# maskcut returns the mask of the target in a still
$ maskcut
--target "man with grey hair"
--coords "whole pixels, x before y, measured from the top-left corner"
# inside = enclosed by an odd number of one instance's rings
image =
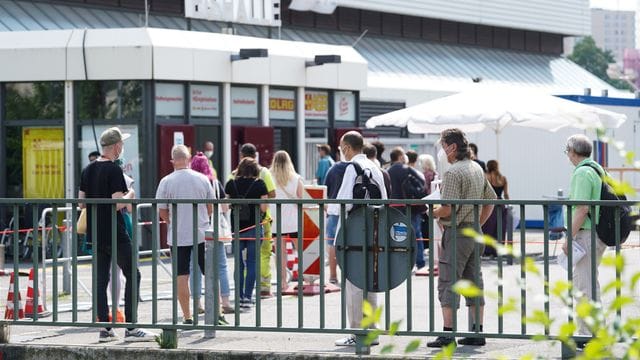
[[[132,266],[132,247],[131,240],[126,230],[124,218],[120,209],[125,208],[127,203],[116,203],[116,222],[115,227],[116,233],[112,234],[112,225],[113,209],[111,204],[103,204],[90,206],[80,203],[80,207],[87,207],[87,224],[88,234],[92,239],[97,265],[95,270],[97,279],[96,302],[98,322],[109,322],[107,299],[107,287],[110,278],[111,260],[112,255],[116,256],[117,265],[121,268],[126,279],[125,292],[125,314],[126,322],[130,323],[138,321],[133,316],[133,307],[137,305],[138,299],[132,299],[133,277],[137,276],[137,285],[140,286],[140,271]],[[79,195],[80,199],[90,198],[127,199],[133,199],[135,195],[133,190],[127,188],[121,167],[115,164],[116,160],[121,157],[124,150],[124,142],[131,134],[122,133],[118,127],[113,127],[106,130],[101,134],[100,141],[102,149],[102,155],[82,170]],[[155,341],[156,334],[151,333],[141,329],[130,328],[125,331],[125,341]],[[107,342],[119,339],[112,328],[106,327],[100,331],[99,342]],[[112,254],[112,236],[115,237],[117,245],[116,254]],[[94,225],[92,211],[96,212],[95,217],[98,221]]]
[[[173,233],[171,224],[173,207],[166,203],[158,204],[160,218],[168,224],[167,244],[171,246],[177,241],[177,254],[172,254],[177,260],[177,278],[178,298],[184,317],[184,324],[192,324],[193,320],[189,302],[189,266],[191,259],[192,248],[194,244],[193,209],[192,204],[177,204],[177,233]],[[183,145],[175,145],[171,153],[174,172],[161,179],[156,192],[156,199],[214,199],[214,193],[211,183],[206,176],[190,168],[190,161],[191,157],[189,149]],[[205,232],[209,225],[209,218],[212,213],[212,204],[197,204],[197,235],[198,259],[196,259],[202,274],[204,274],[204,238]]]
[[[589,205],[579,205],[571,207],[572,215],[572,223],[570,224],[573,236],[573,246],[579,245],[585,251],[585,255],[576,263],[573,273],[573,285],[581,294],[580,299],[600,301],[600,287],[598,279],[598,268],[603,254],[607,246],[596,236],[595,250],[592,248],[591,235],[591,230],[594,225],[592,219],[598,219],[599,207],[595,208],[595,216],[589,214]],[[575,166],[571,179],[569,200],[600,200],[602,180],[599,174],[604,174],[604,169],[596,162],[591,159],[592,147],[590,139],[581,133],[568,137],[564,153],[568,156],[570,162]],[[590,335],[590,331],[584,321],[578,318],[578,335]],[[564,254],[568,253],[568,237],[562,247]],[[586,341],[576,341],[578,348],[584,348]],[[593,250],[595,254],[595,264],[591,263]],[[595,280],[595,295],[592,291],[592,284]],[[595,267],[595,278],[592,278],[592,271]]]

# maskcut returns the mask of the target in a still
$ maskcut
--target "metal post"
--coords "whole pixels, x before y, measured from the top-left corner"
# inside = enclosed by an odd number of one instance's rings
[[[218,177],[223,179],[230,174],[232,169],[231,158],[232,151],[231,146],[231,96],[231,83],[223,83],[222,88],[222,98],[223,102],[222,113],[222,143],[223,149],[227,149],[227,151],[222,151],[223,156],[222,163],[223,161],[222,175]]]
[[[307,178],[306,160],[306,146],[305,139],[306,135],[305,126],[305,87],[298,87],[296,90],[296,132],[297,154],[297,160],[298,172],[302,178]]]
[[[70,261],[71,253],[71,237],[72,235],[70,229],[72,228],[71,221],[72,220],[66,219],[63,222],[67,230],[65,232],[65,236],[62,237],[61,243],[63,254],[63,258],[65,258],[63,266],[63,294],[71,294],[71,259]]]

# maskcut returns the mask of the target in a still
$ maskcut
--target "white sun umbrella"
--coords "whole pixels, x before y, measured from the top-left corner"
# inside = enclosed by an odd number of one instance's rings
[[[489,128],[496,132],[496,149],[499,157],[499,135],[504,128],[510,126],[520,126],[540,129],[554,132],[562,128],[571,127],[583,129],[592,128],[618,128],[626,119],[625,115],[564,99],[536,91],[506,88],[500,89],[484,88],[462,92],[403,109],[370,118],[366,123],[366,127],[389,126],[406,127],[410,133],[438,133],[447,128],[457,127],[466,132],[477,132]]]

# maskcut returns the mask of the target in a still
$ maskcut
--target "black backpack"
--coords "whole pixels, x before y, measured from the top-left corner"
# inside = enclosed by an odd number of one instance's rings
[[[615,218],[617,209],[619,215],[620,233],[620,244],[625,242],[633,226],[633,219],[631,215],[631,208],[627,205],[619,205],[615,206],[600,206],[599,215],[596,227],[596,231],[600,239],[608,246],[615,246],[616,222]],[[616,195],[606,181],[604,176],[597,167],[590,163],[588,163],[582,166],[587,166],[593,169],[598,175],[602,179],[602,183],[600,200],[628,200],[624,195]]]
[[[352,162],[353,165],[356,172],[356,177],[353,189],[353,199],[382,199],[382,192],[378,186],[372,178],[372,173],[370,169],[364,169],[356,162]],[[354,206],[354,210],[357,206]]]
[[[425,185],[425,181],[417,176],[413,173],[411,168],[407,167],[407,171],[406,175],[401,184],[401,188],[404,199],[422,199],[426,194]]]

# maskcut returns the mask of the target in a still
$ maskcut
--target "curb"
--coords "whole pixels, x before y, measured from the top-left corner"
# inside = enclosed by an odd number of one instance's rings
[[[248,351],[249,352],[175,349],[116,347],[111,346],[97,347],[11,344],[0,344],[0,359],[23,360],[38,360],[42,359],[55,360],[78,360],[82,359],[109,360],[117,359],[122,360],[214,360],[266,360],[270,359],[297,360],[342,359],[358,359],[365,360],[423,358],[423,357],[391,356],[368,356],[349,354],[328,353],[324,354],[306,354]]]

